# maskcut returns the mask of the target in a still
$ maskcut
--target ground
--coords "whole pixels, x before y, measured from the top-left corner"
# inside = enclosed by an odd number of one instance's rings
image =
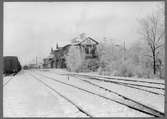
[[[88,117],[86,116],[94,117],[147,117],[154,116],[147,113],[142,112],[128,107],[127,105],[133,106],[138,109],[145,110],[147,111],[148,109],[137,104],[140,103],[150,108],[148,112],[155,114],[164,112],[164,81],[162,80],[135,79],[123,80],[119,77],[113,77],[117,79],[111,79],[104,77],[99,77],[98,75],[88,74],[91,76],[99,78],[98,80],[93,80],[91,78],[84,76],[77,76],[64,70],[56,69],[50,69],[46,70],[38,69],[34,69],[30,70],[23,70],[15,76],[8,76],[3,79],[4,83],[4,87],[3,89],[4,93],[3,98],[3,107],[4,117]],[[123,99],[120,95],[137,102],[137,103],[133,103]],[[109,80],[114,82],[112,83],[102,81],[98,81],[100,80]],[[82,73],[82,75],[88,75],[83,73]],[[134,80],[138,82],[136,82],[130,80]],[[120,84],[120,82],[123,83],[125,84]]]

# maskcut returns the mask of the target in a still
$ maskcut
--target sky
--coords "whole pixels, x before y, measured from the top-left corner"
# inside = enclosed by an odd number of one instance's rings
[[[60,47],[70,43],[71,39],[72,39],[82,33],[85,33],[89,36],[98,41],[102,41],[106,37],[107,39],[111,39],[117,44],[123,44],[124,39],[128,48],[132,44],[140,39],[140,37],[137,31],[139,26],[138,20],[153,13],[157,9],[157,5],[161,2],[4,2],[4,27],[3,52],[4,56],[10,56],[8,55],[17,56],[22,65],[29,63],[34,63],[37,56],[38,61],[42,61],[42,59],[48,56],[51,48],[55,49],[57,42]]]

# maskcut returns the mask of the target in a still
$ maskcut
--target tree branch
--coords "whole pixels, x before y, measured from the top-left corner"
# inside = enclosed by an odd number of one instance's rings
[[[159,42],[165,33],[166,32],[162,32],[157,39],[157,42]]]
[[[149,55],[145,55],[143,56],[147,56],[151,58],[154,56]]]
[[[165,44],[161,44],[157,46],[156,45],[155,50],[163,46]]]

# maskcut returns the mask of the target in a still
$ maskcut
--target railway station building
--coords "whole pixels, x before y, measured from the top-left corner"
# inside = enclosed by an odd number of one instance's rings
[[[48,57],[43,60],[44,61],[43,66],[45,68],[66,68],[66,61],[65,57],[67,54],[70,48],[70,47],[74,46],[80,48],[78,49],[82,50],[80,51],[85,53],[85,58],[88,59],[96,59],[97,57],[97,46],[99,43],[97,41],[90,37],[77,37],[71,40],[74,41],[70,44],[68,44],[63,47],[59,47],[57,43],[56,48],[56,49],[51,48],[51,50]]]

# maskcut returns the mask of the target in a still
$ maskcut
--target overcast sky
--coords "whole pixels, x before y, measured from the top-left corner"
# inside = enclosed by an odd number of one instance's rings
[[[22,64],[30,63],[31,62],[35,62],[35,56],[38,56],[38,60],[48,56],[50,51],[51,47],[55,48],[57,43],[61,46],[65,45],[69,43],[71,39],[77,36],[81,33],[84,33],[98,41],[103,40],[104,37],[108,38],[112,38],[115,42],[119,44],[123,43],[123,40],[126,40],[126,45],[129,46],[134,42],[140,38],[137,32],[138,24],[137,20],[152,13],[153,11],[157,9],[157,2],[77,2],[33,2],[5,2],[4,5],[4,56],[11,55],[18,56]]]

